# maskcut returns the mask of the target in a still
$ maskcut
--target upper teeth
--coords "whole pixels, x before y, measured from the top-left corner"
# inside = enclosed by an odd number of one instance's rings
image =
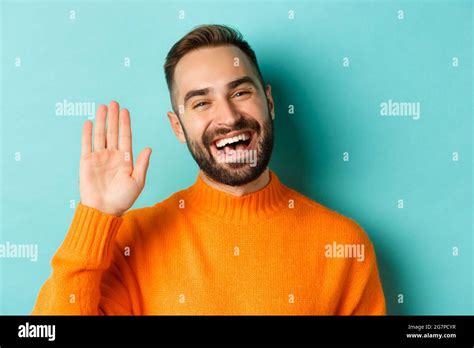
[[[236,136],[229,138],[220,139],[220,140],[216,142],[216,146],[220,148],[221,147],[234,143],[241,140],[244,141],[249,139],[250,137],[251,136],[247,133],[243,133]]]

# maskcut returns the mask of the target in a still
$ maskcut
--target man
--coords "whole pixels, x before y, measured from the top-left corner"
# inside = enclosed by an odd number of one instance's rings
[[[81,199],[66,238],[52,260],[53,273],[41,289],[32,314],[139,315],[159,314],[206,315],[352,315],[385,314],[385,301],[379,277],[373,245],[357,223],[286,187],[268,167],[273,145],[274,104],[270,85],[265,85],[254,52],[237,31],[225,26],[212,25],[196,27],[172,47],[164,65],[173,111],[168,113],[170,124],[179,141],[186,143],[200,170],[195,184],[150,207],[128,211],[144,187],[151,149],[141,151],[133,167],[129,113],[115,102],[98,108],[93,136],[91,121],[84,123],[80,169],[80,191]]]

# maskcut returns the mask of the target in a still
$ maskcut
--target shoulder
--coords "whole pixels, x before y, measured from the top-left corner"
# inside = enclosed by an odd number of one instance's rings
[[[310,230],[317,231],[318,239],[325,239],[329,240],[336,239],[345,243],[371,243],[368,236],[361,225],[354,219],[339,212],[335,209],[324,205],[321,203],[306,196],[291,188],[287,188],[290,193],[290,197],[294,197],[294,209],[300,223],[310,227]]]

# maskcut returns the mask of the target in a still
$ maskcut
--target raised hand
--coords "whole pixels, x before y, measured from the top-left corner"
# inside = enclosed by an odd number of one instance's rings
[[[86,121],[83,127],[82,136],[82,147],[80,165],[80,193],[81,203],[109,214],[120,215],[130,208],[138,197],[144,187],[151,152],[151,148],[146,148],[140,152],[134,167],[132,155],[132,141],[130,115],[127,109],[119,110],[118,102],[112,101],[108,106],[100,105],[97,111],[92,145],[92,121]]]

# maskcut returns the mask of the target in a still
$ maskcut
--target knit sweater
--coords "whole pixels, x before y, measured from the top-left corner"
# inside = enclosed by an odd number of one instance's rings
[[[379,276],[373,245],[363,230],[357,223],[285,186],[274,173],[270,171],[270,181],[263,189],[241,196],[234,196],[211,187],[198,176],[196,182],[190,187],[153,206],[129,211],[120,217],[104,213],[82,204],[78,205],[67,235],[51,261],[52,273],[41,288],[32,314],[38,315],[385,315],[385,300]]]

